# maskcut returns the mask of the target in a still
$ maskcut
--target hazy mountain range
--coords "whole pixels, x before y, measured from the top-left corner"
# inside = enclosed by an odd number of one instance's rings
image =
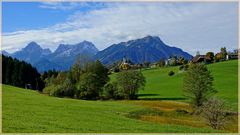
[[[189,60],[190,58],[191,60],[192,56],[186,52],[180,49],[175,47],[171,47],[162,42],[159,37],[153,36],[148,36],[140,39],[132,40],[126,42],[122,42],[117,44],[114,44],[107,48],[102,51],[98,52],[94,57],[94,59],[98,59],[104,64],[110,64],[114,62],[118,61],[124,57],[124,56],[129,59],[134,63],[155,62],[159,61],[161,59],[167,59],[171,56],[174,56],[183,57]]]
[[[191,59],[193,57],[189,53],[185,52],[179,48],[175,47],[171,47],[165,44],[159,37],[153,36],[147,36],[147,37],[111,45],[107,48],[101,51],[98,51],[94,44],[88,41],[84,41],[77,44],[72,45],[66,44],[60,44],[54,52],[49,49],[44,49],[39,45],[35,42],[30,42],[26,47],[19,51],[15,52],[11,54],[5,51],[2,51],[2,54],[16,58],[30,63],[34,66],[41,72],[51,69],[62,70],[68,70],[71,66],[76,60],[80,56],[86,56],[92,60],[100,60],[103,64],[107,65],[121,60],[124,56],[130,60],[134,63],[155,62],[159,61],[161,59],[167,59],[171,56],[183,57],[187,59]]]

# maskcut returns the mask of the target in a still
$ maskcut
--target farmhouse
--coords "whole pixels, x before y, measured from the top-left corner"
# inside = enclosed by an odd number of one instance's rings
[[[203,61],[207,60],[209,59],[205,56],[207,55],[196,55],[191,61],[194,63],[205,62]]]
[[[165,60],[165,65],[173,66],[177,64],[178,61],[177,57],[170,57],[169,59]]]
[[[226,60],[237,59],[239,58],[238,54],[236,53],[228,53],[226,56]]]

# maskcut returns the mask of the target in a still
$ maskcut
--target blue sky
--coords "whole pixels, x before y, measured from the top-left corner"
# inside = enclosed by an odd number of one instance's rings
[[[77,11],[86,12],[90,10],[94,7],[100,9],[104,7],[104,5],[100,3],[85,3],[81,5],[80,4],[82,3],[71,3],[67,2],[63,3],[49,3],[29,2],[3,2],[2,6],[3,12],[3,32],[13,32],[23,30],[36,29],[40,29],[46,27],[48,27],[57,23],[64,23],[70,15],[74,14]]]
[[[7,3],[3,2],[3,32],[13,32],[21,30],[36,29],[41,28],[48,27],[55,24],[55,23],[62,22],[66,21],[66,18],[74,11],[68,10],[64,12],[63,12],[59,10],[51,10],[44,8],[37,8],[42,4],[38,3],[26,3],[11,2]]]
[[[237,2],[221,2],[217,3],[211,2],[174,2],[138,2],[113,3],[87,2],[38,2],[3,2],[2,6],[3,36],[3,42],[2,49],[11,52],[17,51],[26,46],[28,42],[35,41],[45,48],[50,48],[53,52],[60,43],[73,44],[86,40],[93,42],[97,48],[101,50],[115,43],[143,37],[147,35],[159,36],[167,45],[179,47],[193,55],[198,51],[203,54],[209,51],[218,52],[221,46],[226,46],[228,50],[237,49],[238,30],[237,23],[238,15]]]

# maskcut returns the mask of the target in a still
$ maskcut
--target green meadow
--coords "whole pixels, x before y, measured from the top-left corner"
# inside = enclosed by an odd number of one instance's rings
[[[183,87],[183,82],[184,72],[179,71],[178,67],[169,67],[167,68],[159,68],[155,69],[143,70],[143,73],[146,78],[146,84],[145,89],[139,92],[141,100],[142,99],[150,99],[171,100],[178,100],[182,101],[186,100],[184,96],[182,91]],[[236,60],[231,60],[233,61],[228,61],[211,64],[207,66],[210,71],[211,71],[212,75],[214,78],[214,88],[218,91],[216,95],[232,106],[232,107],[236,112],[237,110],[238,104],[238,61]],[[169,71],[174,71],[175,75],[171,76],[167,76]]]
[[[129,133],[164,133],[169,132],[173,133],[216,132],[237,132],[237,116],[234,116],[232,120],[224,130],[213,130],[205,124],[203,119],[188,114],[182,113],[182,110],[190,110],[187,98],[186,100],[182,93],[182,83],[184,72],[179,72],[178,67],[171,67],[165,68],[148,69],[142,70],[144,75],[146,78],[146,84],[145,89],[139,92],[139,97],[143,100],[127,101],[91,101],[63,98],[52,97],[39,93],[35,91],[27,90],[7,85],[3,85],[3,123],[2,127],[4,133],[30,133],[40,133],[44,132],[53,133],[76,133],[80,132],[85,133],[116,133],[120,132]],[[237,111],[238,89],[237,60],[222,62],[208,65],[208,69],[211,70],[214,78],[214,86],[218,91],[217,96],[226,101],[232,107],[234,111]],[[168,72],[172,70],[176,73],[172,76],[168,76]],[[115,74],[111,74],[111,79],[114,80]]]

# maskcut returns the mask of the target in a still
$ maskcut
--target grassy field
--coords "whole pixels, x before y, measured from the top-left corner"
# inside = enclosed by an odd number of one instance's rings
[[[186,99],[183,95],[182,90],[184,72],[180,72],[178,68],[179,67],[170,67],[168,68],[161,68],[145,70],[144,69],[143,73],[146,78],[146,84],[145,89],[140,91],[139,94],[141,99],[149,99],[170,100],[178,100],[182,101]],[[211,64],[207,66],[210,71],[211,71],[214,78],[214,87],[218,92],[216,95],[223,99],[229,104],[232,106],[233,110],[237,111],[238,95],[238,61],[236,60],[231,60],[233,61],[228,61]],[[168,72],[171,71],[171,70],[175,72],[175,75],[171,76],[168,76]]]
[[[182,81],[184,73],[178,72],[178,67],[172,67],[170,68],[163,68],[144,70],[143,73],[146,78],[147,82],[145,90],[140,91],[140,98],[146,100],[128,101],[89,101],[72,99],[51,97],[37,92],[6,85],[3,85],[3,132],[33,132],[37,133],[44,132],[64,133],[77,132],[88,132],[115,133],[119,132],[132,133],[142,133],[175,132],[187,133],[200,132],[237,132],[237,116],[233,116],[232,120],[224,130],[213,130],[207,126],[203,119],[184,112],[192,109],[189,106],[186,102],[179,102],[187,100],[182,95]],[[219,63],[208,65],[209,70],[211,70],[215,80],[214,82],[215,88],[219,91],[217,95],[228,102],[237,111],[237,61],[228,61]],[[175,75],[170,77],[167,73],[171,70],[175,71]],[[114,80],[115,73],[110,77]]]
[[[200,128],[189,126],[190,124],[176,123],[169,124],[169,116],[164,115],[166,114],[170,115],[172,113],[163,113],[165,103],[150,101],[152,102],[144,101],[88,101],[53,97],[47,96],[34,91],[26,90],[10,86],[3,85],[3,132],[54,132],[62,133],[63,132],[100,132],[105,133],[110,132],[114,133],[119,132],[180,132],[228,132],[230,131],[215,131],[206,126]],[[161,117],[165,118],[165,122],[162,123],[157,120],[153,121],[155,118]],[[178,103],[170,103],[177,108]],[[159,106],[154,106],[154,102]],[[195,120],[195,123],[194,125],[199,122]],[[151,116],[150,120],[146,119]],[[156,108],[160,108],[158,112]],[[174,117],[178,117],[175,113]],[[179,118],[178,121],[182,121]],[[185,116],[191,118],[190,116]],[[167,111],[169,111],[168,107]],[[176,118],[174,118],[176,122]]]

